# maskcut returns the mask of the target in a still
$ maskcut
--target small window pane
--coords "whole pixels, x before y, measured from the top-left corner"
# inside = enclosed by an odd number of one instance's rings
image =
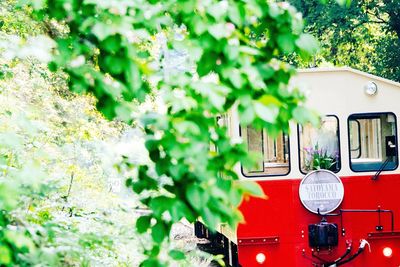
[[[340,169],[340,159],[338,127],[339,127],[338,119],[334,116],[326,116],[321,121],[319,127],[313,127],[311,124],[299,125],[299,135],[300,157],[300,167],[302,172],[305,173],[319,169],[327,169],[337,173]]]
[[[355,171],[376,171],[380,169],[385,170],[394,170],[397,166],[397,149],[396,144],[397,140],[396,131],[396,119],[394,115],[390,113],[384,113],[375,115],[367,114],[361,114],[351,115],[349,118],[349,134],[351,163],[351,169]]]
[[[258,176],[281,175],[285,175],[289,173],[289,140],[286,134],[281,133],[275,138],[270,137],[265,130],[257,130],[251,126],[241,128],[243,138],[247,143],[248,151],[254,155],[256,155],[258,159],[256,166],[248,170],[244,169],[243,172],[245,176]]]

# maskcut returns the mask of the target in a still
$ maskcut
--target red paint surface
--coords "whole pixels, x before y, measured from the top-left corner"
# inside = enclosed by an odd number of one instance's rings
[[[244,267],[257,267],[261,266],[276,267],[301,267],[314,266],[311,260],[311,249],[308,245],[308,224],[320,223],[320,217],[309,212],[301,204],[298,192],[300,180],[282,180],[278,181],[259,181],[269,199],[265,200],[253,198],[243,203],[240,208],[244,215],[246,222],[238,227],[238,244],[239,262]],[[333,260],[344,254],[346,247],[346,240],[351,240],[353,244],[352,254],[357,251],[360,239],[366,239],[370,243],[371,253],[367,247],[364,252],[351,262],[341,265],[347,267],[400,267],[400,238],[368,239],[368,233],[377,232],[375,228],[378,224],[378,213],[344,213],[343,218],[343,226],[346,231],[344,237],[339,232],[339,245],[331,251],[322,251],[318,254],[322,259]],[[400,175],[381,175],[377,181],[372,181],[371,176],[341,177],[345,191],[344,200],[339,208],[346,209],[375,209],[379,206],[383,209],[393,210],[395,219],[395,231],[400,231]],[[272,244],[241,245],[240,239],[249,238],[271,237],[279,236],[279,243]],[[381,213],[381,223],[386,231],[391,231],[390,213]],[[266,255],[266,261],[263,265],[256,263],[256,255],[261,252]],[[393,255],[390,259],[383,256],[383,249],[387,246],[393,249]],[[340,217],[328,217],[328,222],[337,223],[340,231]]]

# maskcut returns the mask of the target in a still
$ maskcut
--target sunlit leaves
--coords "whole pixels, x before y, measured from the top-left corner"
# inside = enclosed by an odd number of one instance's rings
[[[277,39],[279,47],[287,54],[293,53],[295,49],[295,42],[292,34],[282,34],[284,35],[279,35]]]
[[[340,5],[345,6],[343,5],[349,6],[350,6],[350,5],[352,1],[353,0],[336,0]],[[326,0],[321,0],[324,1]]]
[[[10,61],[16,59],[20,59],[35,58],[41,61],[46,63],[51,60],[51,51],[55,46],[55,42],[47,36],[43,35],[35,36],[31,36],[26,39],[20,37],[16,35],[6,35],[0,37],[0,56],[4,59]]]
[[[259,197],[264,196],[260,187],[254,183],[235,184],[239,176],[232,170],[236,164],[249,162],[246,146],[233,143],[227,133],[231,125],[221,125],[215,119],[223,114],[237,113],[242,123],[265,129],[273,133],[284,128],[295,115],[294,110],[303,103],[304,98],[299,91],[286,89],[294,69],[276,59],[289,53],[310,54],[316,49],[310,36],[302,35],[301,17],[294,8],[285,3],[245,1],[122,1],[119,6],[113,1],[98,1],[88,0],[67,5],[65,0],[44,11],[50,18],[65,21],[71,30],[67,39],[59,38],[57,54],[51,66],[55,69],[62,69],[70,75],[70,88],[75,91],[92,93],[98,99],[97,108],[109,119],[117,117],[130,123],[129,101],[136,100],[142,103],[150,93],[150,88],[161,91],[162,104],[165,109],[163,114],[149,113],[142,117],[140,124],[146,134],[146,145],[148,155],[154,166],[137,166],[137,176],[128,180],[127,185],[135,192],[142,195],[142,201],[151,211],[137,220],[136,227],[139,232],[149,234],[154,242],[141,266],[160,266],[158,256],[161,244],[167,240],[173,223],[185,217],[191,222],[199,218],[212,230],[224,221],[234,228],[243,218],[237,208],[244,194],[252,194]],[[296,115],[299,121],[311,120],[311,115],[305,111]],[[169,64],[178,54],[186,55],[175,67]],[[168,254],[175,259],[183,259],[182,252],[172,251]]]
[[[210,83],[197,82],[192,84],[193,88],[201,95],[208,100],[211,105],[212,103],[212,107],[219,111],[222,111],[226,98],[227,94],[230,92],[230,88],[228,87],[223,86]]]
[[[186,196],[188,200],[192,207],[198,211],[201,211],[206,203],[208,202],[209,196],[206,191],[197,185],[193,184],[187,188],[186,192]]]
[[[317,42],[313,36],[309,34],[301,34],[298,40],[296,40],[296,44],[305,52],[307,56],[314,55],[312,54],[316,53],[319,48],[319,46]]]
[[[12,253],[9,247],[4,245],[1,245],[0,248],[0,263],[3,265],[8,265],[12,263]]]
[[[208,27],[208,31],[215,39],[220,40],[220,39],[228,37],[229,33],[226,28],[226,24],[222,23],[217,23],[219,24],[211,25]]]
[[[185,255],[182,251],[176,250],[171,250],[169,253],[169,254],[172,258],[176,260],[180,260],[185,259]]]
[[[265,105],[258,101],[255,101],[254,104],[254,110],[256,115],[260,118],[266,122],[270,123],[274,123],[276,120],[279,114],[279,109],[277,106],[273,105]]]
[[[297,106],[293,111],[293,117],[298,123],[303,124],[307,122],[311,122],[313,125],[317,125],[319,122],[318,118],[316,115],[315,111],[312,111],[301,106]]]
[[[93,34],[95,34],[97,38],[101,41],[105,40],[106,38],[114,35],[119,34],[123,35],[130,32],[131,30],[131,22],[129,18],[130,17],[110,17],[107,19],[107,23],[100,21],[96,22],[91,30]]]
[[[262,198],[266,198],[266,197],[263,190],[258,183],[251,181],[245,181],[238,184],[241,189],[246,193],[250,195]]]

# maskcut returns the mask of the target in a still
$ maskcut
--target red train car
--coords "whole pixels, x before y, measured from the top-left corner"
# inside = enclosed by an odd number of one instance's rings
[[[248,144],[249,151],[260,155],[260,161],[257,166],[249,170],[236,166],[241,178],[256,180],[268,196],[267,200],[254,198],[242,203],[240,208],[246,221],[236,229],[230,229],[222,225],[216,234],[209,233],[200,223],[196,223],[196,236],[209,238],[216,251],[224,254],[226,265],[247,267],[268,266],[272,267],[289,266],[297,267],[318,266],[323,267],[334,266],[361,267],[400,266],[400,175],[397,142],[399,134],[397,118],[400,114],[400,84],[392,81],[348,68],[302,69],[291,83],[309,90],[308,106],[323,115],[320,126],[292,124],[290,134],[281,133],[277,138],[270,138],[267,132],[248,127],[240,127],[236,114],[229,114],[227,121],[231,135],[240,138]]]

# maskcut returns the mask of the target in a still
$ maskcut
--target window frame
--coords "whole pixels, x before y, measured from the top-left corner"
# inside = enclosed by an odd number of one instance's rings
[[[282,133],[287,135],[287,141],[288,145],[287,149],[288,157],[288,169],[287,173],[283,174],[269,174],[271,175],[265,174],[251,175],[245,174],[245,172],[242,164],[240,164],[240,167],[241,175],[246,178],[256,178],[275,177],[279,177],[288,176],[291,172],[291,157],[290,142],[290,138],[289,134],[285,133],[282,130]],[[243,139],[242,129],[242,125],[239,124],[239,136],[242,138],[243,142],[247,141]],[[261,131],[262,132],[264,131],[264,127]],[[262,134],[262,138],[264,139],[264,137]],[[263,150],[264,152],[264,148],[263,146]],[[263,164],[264,166],[264,161]]]
[[[340,128],[340,121],[338,116],[334,114],[326,114],[328,115],[324,115],[324,117],[332,117],[336,118],[337,122],[337,132],[338,142],[339,164],[338,170],[334,172],[336,174],[340,172],[342,168],[342,158],[341,147]],[[300,140],[300,124],[297,124],[297,136],[298,146],[297,150],[298,154],[299,171],[304,175],[305,175],[310,172],[303,172],[302,168],[301,159]]]
[[[397,117],[395,113],[391,112],[368,112],[366,113],[353,113],[348,116],[347,121],[347,134],[348,144],[349,166],[350,170],[356,173],[371,172],[375,172],[379,170],[379,168],[375,169],[358,170],[354,170],[352,164],[351,152],[350,147],[350,126],[349,128],[350,118],[353,116],[359,116],[361,120],[362,119],[375,118],[380,118],[381,115],[390,115],[394,116],[395,120],[395,135],[396,147],[395,166],[392,168],[388,169],[386,165],[383,171],[392,171],[396,170],[399,166],[399,162],[398,141],[398,134]]]
[[[358,148],[356,149],[352,149],[350,142],[350,121],[348,121],[348,134],[349,144],[350,158],[353,151],[358,151],[358,156],[355,158],[360,158],[362,154],[361,139],[361,123],[357,120],[353,120],[356,122],[357,126],[357,132],[358,136],[357,140],[358,142]]]

